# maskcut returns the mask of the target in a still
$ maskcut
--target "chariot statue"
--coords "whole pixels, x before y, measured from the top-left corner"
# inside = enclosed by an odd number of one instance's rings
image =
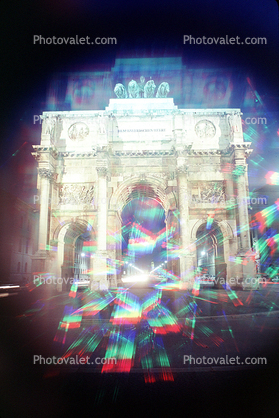
[[[156,86],[153,80],[150,80],[145,83],[145,77],[141,76],[139,84],[135,80],[131,80],[128,85],[128,92],[123,84],[119,83],[115,84],[114,92],[119,99],[128,98],[153,98],[155,94],[155,90]],[[159,86],[156,94],[156,98],[166,98],[170,90],[168,82],[162,82]]]

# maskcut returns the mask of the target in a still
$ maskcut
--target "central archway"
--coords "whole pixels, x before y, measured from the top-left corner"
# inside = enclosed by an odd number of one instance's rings
[[[172,188],[168,188],[167,182],[162,175],[150,175],[131,176],[122,182],[114,191],[110,200],[110,210],[114,211],[115,215],[120,221],[121,239],[120,257],[123,263],[133,264],[144,270],[150,271],[152,267],[159,263],[166,261],[167,250],[168,218],[169,211],[177,208],[175,195]],[[151,225],[152,216],[157,217],[156,225]],[[118,278],[118,280],[123,272],[123,269]],[[134,216],[137,211],[137,217]]]
[[[122,257],[124,262],[128,264],[136,267],[146,272],[150,271],[166,260],[166,231],[165,212],[161,204],[153,198],[142,196],[133,199],[125,206],[122,212]],[[131,268],[127,270],[133,270]]]

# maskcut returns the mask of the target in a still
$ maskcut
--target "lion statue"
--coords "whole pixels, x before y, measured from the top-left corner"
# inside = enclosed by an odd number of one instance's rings
[[[169,84],[167,82],[163,82],[159,85],[156,96],[158,98],[163,98],[167,97],[168,94],[170,90],[169,88]]]
[[[126,89],[123,84],[119,83],[118,83],[115,85],[114,92],[116,94],[117,98],[124,99],[128,97],[128,95]]]
[[[131,80],[128,85],[129,98],[139,98],[140,96],[140,91],[138,84],[135,80]]]
[[[154,93],[156,86],[153,80],[150,80],[145,84],[144,89],[144,98],[150,98],[154,97]]]

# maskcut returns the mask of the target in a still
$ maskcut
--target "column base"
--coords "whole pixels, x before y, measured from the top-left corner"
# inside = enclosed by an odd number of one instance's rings
[[[193,260],[192,256],[181,256],[180,259],[180,273],[181,285],[181,289],[186,290],[190,289],[189,290],[193,289],[195,280],[195,273]]]
[[[93,265],[93,276],[90,281],[90,289],[93,290],[108,290],[108,279],[107,274],[108,276],[107,261],[108,257],[107,256],[107,252],[98,252],[94,254]]]
[[[235,269],[235,280],[229,279],[229,283],[231,287],[234,287],[245,290],[253,290],[259,288],[259,280],[257,279],[256,266],[255,260],[244,251],[243,251],[236,256],[241,259],[241,263],[239,263]]]

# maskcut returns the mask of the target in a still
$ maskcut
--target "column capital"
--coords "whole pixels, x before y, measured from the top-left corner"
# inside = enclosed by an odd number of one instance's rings
[[[184,164],[185,165],[182,165],[176,168],[176,171],[177,175],[186,174],[188,174],[188,165]]]
[[[45,168],[38,168],[38,173],[40,177],[48,179],[52,182],[56,180],[57,179],[57,175],[53,170]]]
[[[102,166],[104,167],[96,167],[97,172],[99,177],[103,177],[103,178],[107,176],[108,175],[108,171],[107,167]]]

